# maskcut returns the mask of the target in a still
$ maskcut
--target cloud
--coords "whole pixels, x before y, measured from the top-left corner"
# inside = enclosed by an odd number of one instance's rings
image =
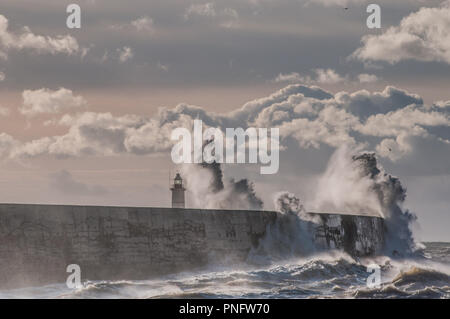
[[[0,116],[7,116],[11,113],[10,112],[9,108],[5,107],[0,104]]]
[[[8,134],[4,133],[0,133],[0,157],[1,159],[5,159],[9,157],[14,148],[18,146],[19,145],[18,141]]]
[[[319,68],[313,70],[313,76],[302,76],[298,73],[295,72],[286,74],[279,74],[274,80],[274,82],[281,82],[300,83],[309,84],[313,83],[322,84],[334,84],[345,81],[346,77],[338,74],[335,70],[331,69],[323,69]]]
[[[27,117],[32,117],[41,114],[54,114],[77,108],[84,107],[87,103],[83,97],[74,95],[72,91],[64,88],[61,88],[57,90],[52,90],[45,88],[35,90],[26,90],[22,92],[23,104],[19,111]]]
[[[69,55],[72,55],[79,52],[80,48],[76,39],[69,35],[61,35],[54,37],[33,34],[28,27],[24,27],[20,34],[11,33],[8,29],[8,19],[4,16],[0,14],[0,56],[7,59],[7,52],[10,50],[30,50],[37,53],[43,53],[56,54],[61,53]]]
[[[409,15],[403,19],[398,26],[391,27],[386,31],[379,35],[372,34],[364,36],[362,40],[363,45],[352,54],[353,57],[362,61],[384,61],[393,64],[405,60],[431,61],[442,62],[450,64],[450,1],[445,1],[441,7],[433,8],[422,8],[418,11]]]
[[[304,83],[310,80],[302,76],[298,73],[297,72],[293,72],[291,73],[284,74],[280,73],[274,80],[274,82],[279,83],[285,82],[294,83]]]
[[[32,157],[44,154],[49,154],[58,157],[73,157],[95,155],[112,155],[126,153],[125,140],[128,129],[141,126],[145,123],[145,119],[137,116],[129,115],[119,117],[115,117],[109,113],[100,113],[87,112],[75,115],[66,115],[61,118],[59,124],[69,128],[68,132],[63,135],[44,138],[25,143],[21,147],[16,149],[16,156],[23,157]]]
[[[356,115],[362,119],[365,119],[369,116],[380,113],[383,114],[395,110],[403,108],[408,105],[412,104],[423,105],[423,99],[418,95],[388,85],[382,92],[370,92],[366,90],[361,90],[351,93],[343,91],[335,94],[336,101],[351,113]]]
[[[107,194],[108,190],[102,186],[96,185],[88,185],[79,181],[75,180],[71,173],[66,170],[62,170],[55,173],[49,175],[49,181],[50,187],[59,192],[66,195],[77,196],[97,196]]]
[[[143,17],[139,18],[131,22],[131,25],[137,29],[139,31],[154,32],[153,24],[154,25],[153,19],[150,18],[146,16]]]
[[[412,104],[400,109],[384,114],[380,113],[370,116],[360,130],[363,134],[374,136],[397,136],[403,134],[408,134],[421,135],[426,131],[426,127],[441,126],[446,126],[450,127],[450,116],[443,112],[434,111],[426,107],[414,104]]]
[[[8,135],[3,136],[2,155],[7,158],[31,158],[44,155],[50,155],[58,158],[92,156],[105,156],[167,154],[175,143],[169,139],[174,128],[183,127],[192,130],[194,119],[201,119],[205,127],[217,127],[221,129],[243,127],[279,127],[281,147],[297,144],[297,151],[302,150],[328,148],[336,148],[344,144],[377,151],[380,156],[395,163],[408,158],[424,149],[428,153],[416,158],[421,159],[435,156],[429,151],[430,145],[440,148],[441,159],[450,157],[450,121],[449,102],[438,102],[430,106],[424,105],[421,96],[390,86],[379,92],[375,91],[360,90],[350,93],[343,91],[333,94],[315,86],[296,85],[288,86],[268,96],[245,103],[242,107],[227,113],[215,113],[194,105],[180,104],[173,108],[160,108],[156,114],[150,117],[131,115],[115,116],[110,113],[85,112],[71,115],[67,114],[54,124],[67,127],[67,133],[56,136],[48,136],[26,142],[18,142]],[[435,170],[446,169],[444,163]]]
[[[214,19],[217,21],[219,26],[226,28],[231,28],[238,27],[238,23],[239,15],[237,11],[232,8],[228,8],[218,9],[214,3],[210,2],[211,3],[197,4],[192,4],[185,10],[184,17],[185,21],[191,20],[195,17]]]
[[[160,71],[161,70],[165,72],[168,72],[169,70],[169,65],[163,64],[159,62],[157,63],[157,67]]]
[[[232,28],[239,27],[239,23],[238,22],[239,18],[239,14],[238,13],[235,9],[229,8],[225,8],[221,13],[222,21],[220,22],[220,26],[226,28]]]
[[[154,20],[151,18],[147,16],[143,16],[136,19],[126,23],[120,24],[116,24],[109,26],[110,29],[117,30],[128,30],[132,31],[145,32],[148,34],[153,34],[155,31],[154,24]]]
[[[392,161],[396,161],[400,159],[408,153],[411,152],[412,148],[409,142],[408,143],[408,139],[411,136],[407,134],[400,134],[397,138],[393,139],[394,138],[388,138],[381,141],[379,145],[376,146],[376,150],[379,155],[391,159]]]
[[[203,4],[191,4],[185,11],[184,18],[187,20],[193,16],[197,15],[199,16],[210,17],[214,17],[217,15],[214,3],[207,3]]]
[[[433,106],[444,109],[444,108],[448,108],[450,111],[450,101],[439,101],[435,102]]]
[[[134,53],[132,49],[129,47],[124,46],[123,48],[119,49],[117,49],[117,51],[119,54],[119,60],[122,64],[123,63],[133,58],[134,57]]]
[[[362,83],[370,83],[377,82],[379,80],[377,76],[372,74],[359,74],[358,77],[359,82]]]
[[[0,73],[0,82],[5,80],[6,78],[6,77],[5,73],[1,72]]]
[[[419,132],[404,132],[394,138],[388,138],[383,140],[376,148],[378,155],[390,159],[393,163],[396,170],[404,175],[406,170],[409,175],[447,175],[450,170],[450,161],[446,160],[450,157],[450,141],[431,134],[425,131]]]
[[[323,69],[320,68],[312,70],[313,75],[309,75],[303,76],[296,72],[289,73],[285,74],[281,73],[272,81],[278,83],[292,83],[315,84],[335,84],[345,82],[349,82],[356,81],[362,83],[366,83],[375,82],[379,80],[375,75],[369,74],[359,74],[354,81],[350,79],[352,78],[348,75],[341,75],[337,73],[334,69]]]
[[[357,145],[355,138],[350,135],[352,128],[360,124],[357,118],[343,110],[339,110],[333,107],[327,107],[317,113],[313,119],[308,119],[303,117],[288,121],[280,125],[280,133],[282,137],[286,138],[290,137],[295,139],[298,143],[300,147],[305,149],[312,148],[319,148],[323,145],[327,145],[336,148],[344,144],[353,145]]]
[[[345,77],[340,76],[335,70],[331,69],[317,69],[315,70],[316,76],[316,81],[321,84],[334,84],[345,81]]]

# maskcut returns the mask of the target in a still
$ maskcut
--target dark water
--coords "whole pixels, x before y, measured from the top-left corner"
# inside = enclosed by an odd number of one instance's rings
[[[69,289],[63,284],[6,291],[0,291],[0,298],[175,298],[450,298],[450,243],[425,243],[425,257],[394,260],[387,257],[380,257],[369,259],[355,260],[342,252],[332,252],[301,259],[297,258],[287,261],[274,263],[269,266],[256,266],[244,265],[236,268],[222,267],[194,273],[182,273],[153,280],[142,281],[84,282],[84,288],[73,290]],[[366,282],[369,275],[366,265],[375,263],[380,266],[381,286],[368,289]]]

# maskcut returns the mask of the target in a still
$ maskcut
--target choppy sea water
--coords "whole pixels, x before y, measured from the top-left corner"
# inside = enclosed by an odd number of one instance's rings
[[[225,267],[216,267],[212,269],[196,272],[186,272],[150,280],[128,281],[101,281],[83,282],[83,288],[72,290],[64,284],[57,284],[39,287],[0,291],[0,298],[450,298],[450,243],[426,243],[423,257],[404,259],[392,259],[384,257],[356,260],[341,252],[331,252],[304,258],[296,258],[263,266],[243,265],[235,268]],[[368,289],[366,282],[369,275],[366,266],[375,263],[381,266],[381,286]]]

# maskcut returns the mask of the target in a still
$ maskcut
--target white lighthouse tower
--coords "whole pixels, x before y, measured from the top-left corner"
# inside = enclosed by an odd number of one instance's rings
[[[183,185],[183,181],[179,173],[176,173],[176,175],[174,179],[174,183],[170,189],[171,189],[172,193],[172,208],[185,208],[185,190],[186,190]]]

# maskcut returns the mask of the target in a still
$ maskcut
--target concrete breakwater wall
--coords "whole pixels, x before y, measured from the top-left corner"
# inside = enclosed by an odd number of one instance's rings
[[[343,250],[353,256],[363,256],[374,255],[378,253],[382,250],[384,243],[385,226],[384,219],[377,216],[369,216],[338,214],[308,213],[317,217],[318,222],[314,224],[313,229],[315,243],[318,248],[335,249]]]
[[[260,240],[282,215],[268,211],[246,211],[158,208],[80,206],[0,204],[0,289],[67,281],[66,269],[69,264],[80,265],[82,280],[147,279],[158,275],[196,269],[212,263],[234,263],[246,261],[249,251],[258,246]],[[343,249],[354,255],[375,254],[382,244],[382,219],[369,217],[320,214],[319,223],[314,224],[315,239],[319,247]]]
[[[65,268],[70,264],[76,264],[80,266],[83,279],[142,279],[161,274],[193,269],[207,264],[212,260],[244,260],[251,248],[256,246],[260,238],[264,235],[268,224],[275,222],[276,212],[211,210],[191,209],[81,206],[0,204],[0,289],[56,282],[65,282],[68,275]]]

